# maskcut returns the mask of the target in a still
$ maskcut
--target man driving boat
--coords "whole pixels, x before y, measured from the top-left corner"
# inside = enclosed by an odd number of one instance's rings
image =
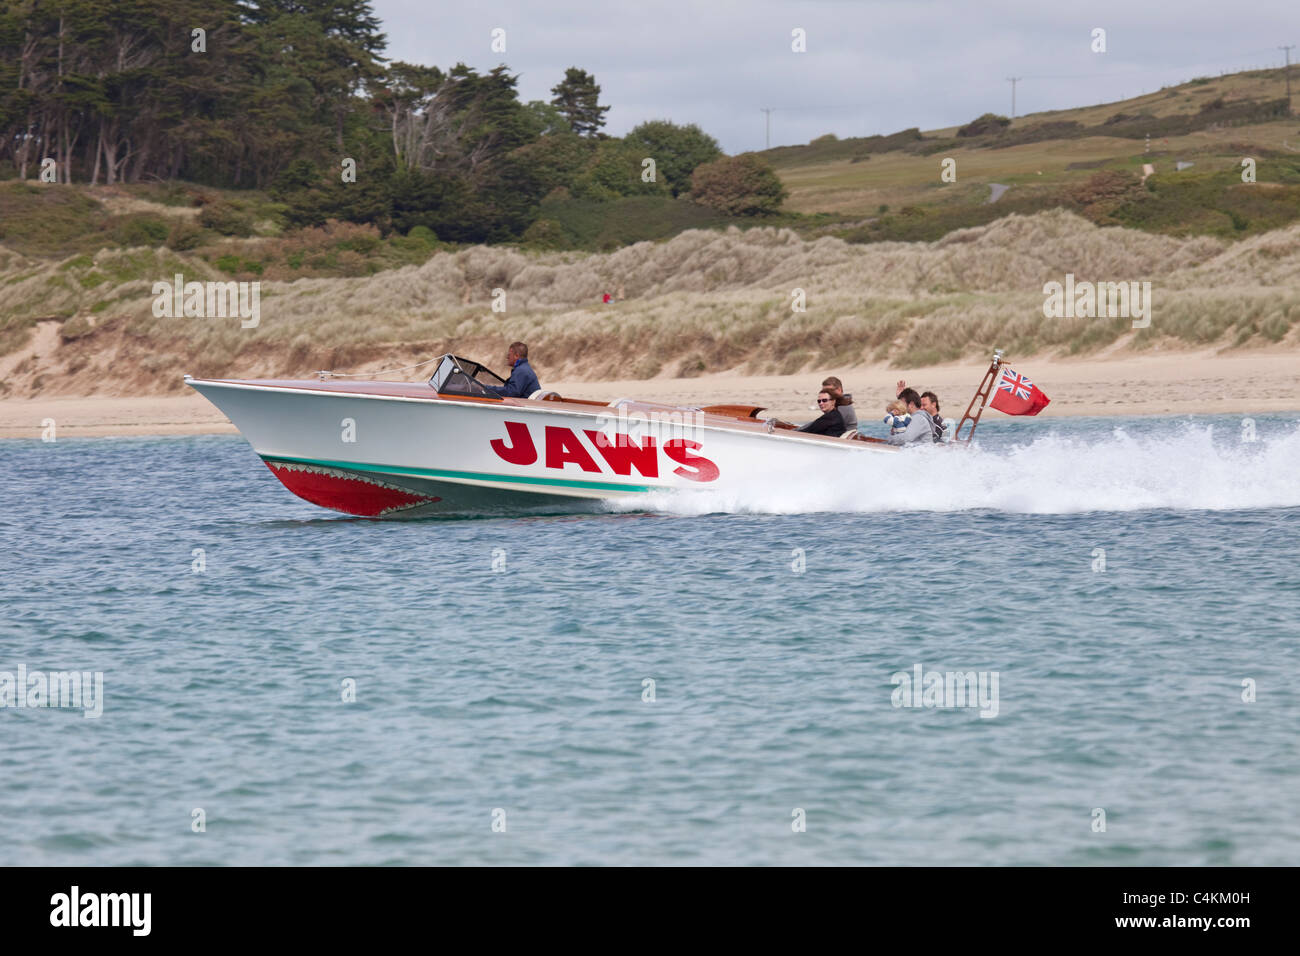
[[[501,397],[521,397],[526,398],[540,389],[539,381],[528,362],[528,346],[521,342],[514,342],[508,347],[507,362],[511,369],[509,377],[504,386],[484,386]]]

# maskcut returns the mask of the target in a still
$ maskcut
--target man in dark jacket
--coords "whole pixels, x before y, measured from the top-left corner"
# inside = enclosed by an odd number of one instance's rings
[[[509,347],[506,360],[512,369],[505,386],[486,386],[490,390],[503,397],[528,397],[541,388],[538,379],[528,363],[528,346],[521,342],[514,342]]]
[[[935,443],[945,441],[945,431],[948,425],[940,415],[940,405],[936,394],[932,390],[921,393],[921,408],[931,416]]]

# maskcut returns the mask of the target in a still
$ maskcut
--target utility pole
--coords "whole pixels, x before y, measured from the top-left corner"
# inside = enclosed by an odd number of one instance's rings
[[[1012,86],[1012,99],[1011,118],[1014,119],[1016,114],[1016,107],[1015,96],[1016,84],[1018,81],[1023,79],[1023,77],[1009,77],[1008,80]]]
[[[1285,70],[1286,82],[1286,93],[1288,104],[1288,113],[1291,113],[1291,92],[1290,83],[1289,60],[1289,51],[1295,48],[1295,44],[1277,47],[1285,52],[1286,58],[1286,66]]]
[[[774,108],[760,108],[760,111],[766,113],[765,149],[770,149],[770,118],[771,114],[774,110]]]

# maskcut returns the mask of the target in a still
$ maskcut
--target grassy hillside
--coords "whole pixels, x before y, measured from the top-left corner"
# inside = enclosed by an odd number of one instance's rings
[[[1020,116],[1000,133],[962,137],[956,128],[842,140],[824,136],[805,147],[785,147],[760,153],[775,165],[791,194],[785,206],[794,212],[859,218],[856,225],[831,231],[853,241],[938,238],[952,229],[988,223],[1005,214],[1059,207],[1071,209],[1102,224],[1120,224],[1173,235],[1208,234],[1231,238],[1257,234],[1300,219],[1300,119],[1280,114],[1286,81],[1280,69],[1201,79],[1122,102]],[[1118,202],[1093,209],[1091,181],[1106,180],[1105,173],[1118,174],[1133,188]],[[1243,157],[1256,159],[1256,190],[1241,181]],[[940,180],[941,161],[950,158],[956,161],[956,183]],[[999,201],[989,204],[993,182],[1011,187]],[[1154,175],[1142,182],[1144,163],[1154,166]],[[1194,164],[1179,172],[1178,162]]]

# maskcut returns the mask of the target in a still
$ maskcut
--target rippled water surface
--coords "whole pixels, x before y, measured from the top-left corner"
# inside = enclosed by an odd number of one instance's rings
[[[1300,437],[1294,415],[1256,418],[1257,442],[1244,442],[1239,418],[987,422],[979,450],[866,457],[846,474],[761,475],[724,494],[651,500],[652,512],[389,522],[344,519],[293,498],[238,438],[0,441],[0,671],[103,671],[103,715],[33,707],[0,709],[0,862],[30,864],[874,863],[885,864],[1300,864],[1297,642],[1300,638]],[[968,707],[895,707],[895,674],[933,671],[998,672],[996,717]],[[346,679],[355,680],[356,702],[342,701]],[[207,831],[191,829],[201,807]]]

